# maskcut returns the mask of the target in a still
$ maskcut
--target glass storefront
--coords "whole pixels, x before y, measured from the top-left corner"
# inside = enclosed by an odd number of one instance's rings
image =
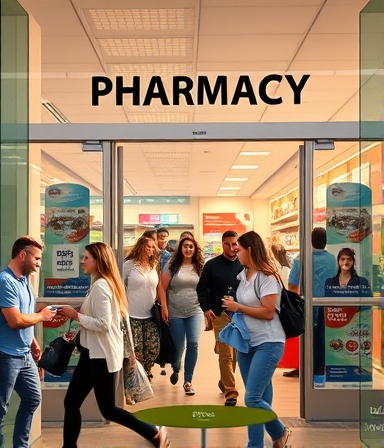
[[[191,230],[202,243],[207,258],[215,255],[220,248],[219,235],[224,225],[238,226],[244,231],[254,229],[262,234],[268,243],[284,243],[292,257],[305,248],[300,247],[298,148],[304,139],[314,138],[312,133],[286,141],[271,141],[265,134],[259,142],[239,125],[235,138],[222,141],[215,140],[201,123],[222,125],[274,122],[270,130],[271,140],[279,133],[279,123],[304,120],[313,122],[357,120],[353,107],[340,113],[336,106],[332,115],[319,110],[326,94],[320,93],[328,78],[332,78],[334,97],[343,96],[344,105],[352,98],[347,88],[355,76],[354,68],[336,67],[333,75],[317,64],[307,80],[305,62],[296,60],[287,76],[268,78],[265,61],[241,61],[251,58],[250,54],[236,52],[236,48],[246,48],[245,39],[254,27],[259,10],[252,5],[246,8],[227,9],[213,31],[210,27],[216,8],[206,5],[202,8],[165,9],[145,13],[127,1],[123,10],[88,8],[79,1],[80,20],[101,61],[79,46],[84,61],[74,61],[66,46],[67,67],[61,66],[51,50],[59,38],[66,47],[63,28],[50,23],[51,34],[46,32],[44,14],[28,0],[19,2],[34,11],[43,28],[36,40],[43,39],[45,51],[43,89],[54,100],[42,99],[43,122],[58,122],[66,129],[73,129],[69,123],[101,124],[99,129],[108,129],[108,123],[148,124],[149,141],[129,141],[109,136],[104,139],[123,151],[120,191],[104,182],[111,173],[104,151],[87,146],[84,141],[93,138],[91,132],[71,143],[44,136],[31,150],[28,141],[28,17],[16,1],[2,1],[1,57],[1,191],[0,247],[2,266],[7,262],[11,244],[17,236],[29,232],[29,206],[33,203],[34,217],[39,216],[40,237],[51,247],[40,281],[40,297],[49,300],[58,298],[46,293],[49,288],[67,297],[56,280],[71,288],[78,273],[78,258],[85,242],[113,239],[118,227],[104,220],[111,210],[122,230],[122,237],[113,242],[121,257],[126,254],[143,231],[163,225],[169,227],[172,241],[185,229]],[[382,115],[380,45],[384,45],[381,37],[382,10],[373,8],[380,3],[371,1],[361,16],[361,142],[356,142],[357,135],[335,138],[335,150],[314,151],[312,225],[326,228],[330,235],[329,250],[336,255],[344,246],[354,249],[358,274],[367,279],[376,298],[383,296],[384,250],[382,246],[382,206],[383,152],[380,122]],[[378,306],[344,305],[335,303],[321,307],[328,318],[325,334],[324,370],[316,373],[313,364],[305,384],[315,394],[306,396],[316,404],[306,410],[313,420],[326,420],[329,401],[348,393],[346,406],[353,409],[361,385],[362,438],[368,445],[375,436],[364,429],[381,404],[371,399],[383,386],[382,313]],[[198,123],[190,134],[177,125],[173,129],[178,141],[156,141],[169,123]],[[228,61],[221,62],[219,48],[226,45],[221,36],[230,25],[242,23],[242,36],[228,36]],[[354,328],[347,328],[348,338],[330,324],[348,314],[356,306]],[[74,207],[65,203],[59,211],[54,201],[68,191],[82,197]],[[253,153],[274,153],[265,169],[259,169]],[[301,80],[303,104],[294,106],[294,87]],[[358,197],[355,204],[334,202],[353,190]],[[164,37],[174,29],[172,42],[157,36],[156,46],[148,22]],[[166,65],[161,62],[161,48],[173,48]],[[198,44],[214,53],[200,52],[199,64],[193,62]],[[310,51],[309,38],[297,47],[303,56]],[[91,81],[103,66],[113,84],[104,77]],[[298,42],[294,34],[287,34],[286,44],[293,48]],[[122,34],[132,22],[137,26],[127,39]],[[109,87],[111,91],[96,98],[94,90]],[[311,57],[321,61],[323,54],[318,46]],[[268,101],[281,97],[286,110]],[[172,92],[177,88],[183,100],[179,105]],[[33,191],[28,191],[30,172],[34,172]],[[138,83],[136,95],[123,89]],[[381,42],[374,55],[372,41],[379,37]],[[260,36],[252,36],[254,47],[260,48]],[[273,175],[264,178],[271,165],[277,167]],[[63,17],[73,17],[62,2]],[[152,51],[157,61],[143,63]],[[343,415],[341,403],[331,418]],[[225,160],[227,171],[214,169]],[[276,24],[269,24],[277,43]],[[197,135],[206,136],[206,141],[193,141]],[[283,15],[289,11],[281,6],[277,13]],[[367,371],[368,375],[362,382],[357,378]],[[53,390],[56,386],[46,381],[45,387]],[[41,162],[31,165],[30,155]],[[190,105],[189,90],[196,102]],[[230,40],[237,42],[237,47],[229,47]],[[124,63],[125,58],[134,58],[131,64]],[[329,17],[334,10],[325,5]],[[212,221],[220,222],[212,232]],[[320,375],[315,384],[312,373]],[[200,35],[195,33],[201,20]],[[52,414],[48,405],[45,413]]]
[[[0,201],[1,205],[0,214],[0,265],[4,266],[8,261],[11,251],[12,244],[18,235],[26,234],[28,230],[28,163],[29,159],[28,150],[28,109],[29,105],[28,72],[28,42],[29,37],[28,16],[16,0],[6,0],[1,2],[1,38],[0,67],[1,71],[0,98],[0,191]]]
[[[375,177],[376,188],[374,192],[373,210],[373,236],[372,259],[364,263],[367,268],[372,262],[372,279],[373,295],[376,300],[376,304],[370,308],[371,320],[371,345],[368,346],[363,324],[361,328],[359,344],[364,349],[360,351],[360,363],[363,365],[368,352],[372,358],[372,383],[368,385],[361,383],[360,402],[360,427],[361,439],[367,447],[378,447],[383,446],[383,408],[384,386],[383,376],[384,370],[384,352],[383,348],[384,328],[384,313],[383,309],[384,285],[383,281],[384,275],[383,262],[384,258],[383,231],[383,181],[384,177],[383,168],[383,145],[380,141],[376,164],[380,169]],[[383,115],[384,98],[383,93],[383,76],[382,57],[384,46],[383,24],[384,20],[384,6],[382,1],[371,0],[360,14],[360,132],[362,140],[371,140],[375,138],[382,140],[384,136]]]

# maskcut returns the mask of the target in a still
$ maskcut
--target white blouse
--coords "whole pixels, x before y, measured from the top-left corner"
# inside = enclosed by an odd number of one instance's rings
[[[132,260],[129,260],[124,263],[123,270],[123,279],[126,286],[126,290],[128,305],[129,316],[138,319],[143,319],[152,318],[151,309],[155,301],[157,292],[157,286],[159,281],[159,277],[156,268],[144,272],[140,270],[140,267],[136,266]]]
[[[80,341],[81,345],[89,350],[89,355],[91,359],[106,359],[108,370],[110,373],[119,371],[122,367],[123,359],[123,334],[120,325],[121,316],[119,307],[106,280],[101,278],[93,283],[80,309],[78,317],[81,328],[80,335]]]

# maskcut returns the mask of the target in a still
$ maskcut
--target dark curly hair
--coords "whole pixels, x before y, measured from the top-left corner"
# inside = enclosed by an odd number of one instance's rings
[[[182,264],[183,260],[182,246],[185,241],[190,241],[194,245],[195,251],[192,258],[192,262],[193,266],[199,277],[200,277],[204,264],[204,256],[201,248],[197,242],[193,237],[187,236],[179,240],[177,247],[170,260],[169,264],[169,268],[172,277],[178,272]]]

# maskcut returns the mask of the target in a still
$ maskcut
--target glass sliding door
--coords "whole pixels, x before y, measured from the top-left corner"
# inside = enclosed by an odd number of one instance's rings
[[[384,3],[377,0],[370,0],[360,14],[360,117],[361,153],[368,147],[373,146],[376,154],[376,162],[371,174],[373,199],[373,231],[372,260],[365,269],[372,268],[372,285],[374,300],[370,310],[372,322],[372,333],[371,338],[368,342],[364,334],[360,334],[360,362],[362,366],[368,354],[372,359],[372,382],[366,387],[361,387],[360,398],[360,423],[361,439],[368,448],[379,447],[383,446],[384,423],[383,424],[384,372],[384,313],[383,309],[384,285],[384,261],[383,226],[384,222],[383,203],[383,148],[384,128],[383,121],[384,99],[382,86],[383,78],[382,57],[384,46],[383,22],[384,18]]]

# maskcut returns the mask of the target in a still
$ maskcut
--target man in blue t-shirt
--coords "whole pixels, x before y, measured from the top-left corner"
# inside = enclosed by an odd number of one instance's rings
[[[34,311],[35,303],[33,294],[28,282],[28,276],[40,268],[42,256],[42,245],[30,237],[24,236],[15,241],[12,250],[12,259],[8,265],[0,274],[0,415],[0,447],[6,447],[3,429],[3,423],[10,401],[12,392],[16,391],[20,398],[20,403],[14,424],[13,441],[13,447],[22,448],[29,448],[29,435],[33,415],[41,400],[40,382],[36,363],[41,355],[41,350],[34,336],[33,326],[39,322],[51,320],[56,313],[47,307],[36,313]]]
[[[324,297],[324,287],[326,279],[335,275],[337,265],[335,256],[324,249],[327,243],[326,230],[320,227],[315,227],[311,233],[313,250],[312,254],[313,270],[313,297]],[[314,374],[320,373],[324,368],[324,358],[325,354],[324,339],[324,307],[313,306],[314,341]],[[288,281],[288,289],[300,294],[300,260],[299,256],[294,259],[293,264]],[[299,371],[295,369],[294,371],[284,372],[283,376],[299,376]]]
[[[162,227],[157,229],[156,234],[156,239],[157,245],[160,251],[159,253],[160,267],[161,272],[163,271],[168,261],[170,260],[171,256],[168,245],[169,231],[164,227]]]

